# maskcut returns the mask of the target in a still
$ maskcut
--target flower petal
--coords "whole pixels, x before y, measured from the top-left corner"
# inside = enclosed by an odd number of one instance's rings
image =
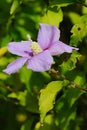
[[[52,56],[57,55],[64,53],[64,52],[71,53],[73,49],[74,50],[78,50],[78,48],[72,47],[63,43],[64,42],[58,41],[59,42],[55,42],[48,50],[50,51],[51,55],[54,55]]]
[[[27,68],[33,69],[32,70],[37,72],[41,72],[49,70],[53,62],[53,59],[49,52],[50,51],[44,51],[40,53],[31,58],[27,63]]]
[[[40,45],[42,48],[42,49],[46,49],[50,47],[50,45],[59,40],[60,34],[60,30],[56,27],[52,25],[44,24],[40,24],[40,28],[38,33],[38,37],[37,40]]]
[[[27,60],[27,58],[18,58],[18,59],[9,64],[6,69],[5,69],[2,71],[8,74],[16,73],[24,64]]]
[[[8,48],[9,52],[12,52],[10,53],[14,54],[25,57],[29,57],[29,53],[31,53],[32,52],[30,48],[30,45],[31,41],[23,41],[19,42],[11,42],[8,44]]]

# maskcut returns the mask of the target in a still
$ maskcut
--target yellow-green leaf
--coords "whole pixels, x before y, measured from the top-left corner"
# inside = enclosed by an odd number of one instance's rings
[[[0,48],[0,57],[2,57],[7,51],[7,47],[4,47]]]
[[[19,5],[19,1],[18,0],[14,0],[11,7],[10,12],[11,15],[14,14],[17,9]]]
[[[20,92],[16,93],[14,92],[8,95],[9,99],[10,98],[18,99],[21,105],[24,106],[26,105],[26,97],[27,91],[25,90],[24,92]]]
[[[56,12],[49,10],[47,12],[43,17],[40,17],[40,22],[43,23],[51,24],[57,26],[59,26],[60,23],[63,19],[63,14],[61,9],[58,9],[58,12]]]
[[[58,92],[62,89],[63,85],[63,82],[61,81],[54,81],[50,83],[49,83],[46,88],[41,90],[41,92],[39,100],[39,104],[40,118],[41,123],[43,123],[45,117],[47,112],[53,108],[55,100],[55,98]]]

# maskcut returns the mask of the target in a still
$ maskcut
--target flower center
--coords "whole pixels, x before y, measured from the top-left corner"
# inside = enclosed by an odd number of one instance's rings
[[[42,52],[42,50],[40,46],[37,42],[32,42],[30,46],[31,49],[33,53],[33,55],[35,55],[41,52]]]

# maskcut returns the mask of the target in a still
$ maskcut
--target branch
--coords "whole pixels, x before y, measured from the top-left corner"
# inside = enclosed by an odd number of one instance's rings
[[[55,77],[60,77],[64,79],[64,80],[68,80],[70,83],[72,85],[76,88],[84,91],[87,92],[87,89],[82,87],[74,82],[70,80],[64,75],[60,73],[60,72],[53,69],[51,69],[50,72],[50,74],[55,74],[57,76]]]
[[[83,6],[87,7],[87,0],[76,0],[77,3],[82,5]]]

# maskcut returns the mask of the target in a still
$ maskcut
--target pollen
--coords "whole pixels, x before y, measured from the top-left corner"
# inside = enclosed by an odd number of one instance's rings
[[[30,46],[33,53],[33,55],[35,55],[41,52],[42,52],[42,50],[40,46],[37,42],[32,42]]]

